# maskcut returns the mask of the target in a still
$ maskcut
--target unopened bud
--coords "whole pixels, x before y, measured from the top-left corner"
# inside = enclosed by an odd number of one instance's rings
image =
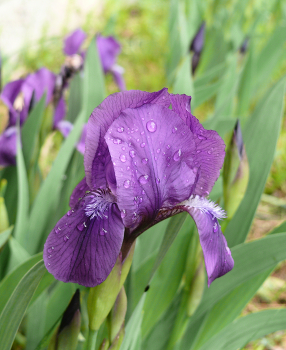
[[[124,325],[123,325],[119,332],[116,336],[108,350],[120,350],[121,345],[123,341],[125,333]]]
[[[193,39],[190,46],[190,51],[193,51],[192,62],[192,74],[194,75],[195,72],[199,63],[202,50],[203,50],[205,38],[205,23],[204,21]]]
[[[242,134],[239,121],[236,124],[230,144],[227,150],[224,164],[223,173],[224,206],[228,216],[228,220],[232,218],[243,198],[247,188],[249,177],[249,166],[244,144],[243,141]]]
[[[122,327],[124,323],[126,313],[127,309],[127,298],[124,287],[122,287],[117,297],[113,308],[111,312],[110,319],[110,337],[112,343]]]
[[[99,348],[99,350],[108,350],[109,348],[109,341],[108,339],[104,339],[101,344]]]
[[[49,345],[48,350],[75,350],[77,346],[80,329],[81,320],[80,303],[80,293],[78,288],[64,313],[61,322],[56,332],[51,340]]]

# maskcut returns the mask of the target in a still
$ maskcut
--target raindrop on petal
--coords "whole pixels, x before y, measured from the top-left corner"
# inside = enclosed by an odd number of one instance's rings
[[[103,227],[101,231],[100,230],[100,235],[102,235],[102,236],[106,234],[107,233],[107,229],[106,231]]]
[[[147,145],[143,142],[143,144],[142,142],[140,146],[143,148]]]
[[[65,241],[63,242],[67,242],[69,239],[69,237],[68,236],[64,236],[63,240]]]
[[[146,123],[146,127],[149,132],[153,133],[157,130],[157,126],[155,122],[151,120],[150,120]]]
[[[83,231],[84,227],[84,223],[81,223],[77,225],[77,229],[80,231]]]
[[[215,234],[218,230],[218,224],[215,222],[213,226],[213,231]]]
[[[177,127],[173,127],[172,132],[172,133],[176,133],[177,129]]]
[[[149,175],[143,175],[139,177],[139,180],[140,184],[146,184],[149,180]]]
[[[174,161],[179,161],[180,158],[182,153],[181,149],[178,149],[180,150],[176,151],[173,157]]]
[[[124,128],[122,127],[118,127],[117,131],[120,133],[122,133],[124,130]]]
[[[130,187],[130,180],[125,180],[123,184],[123,185],[126,189]]]
[[[121,144],[122,142],[122,140],[118,139],[114,139],[113,142],[115,144]]]
[[[148,158],[143,158],[142,161],[143,164],[147,164],[148,162]]]
[[[124,208],[121,212],[121,217],[122,219],[126,217],[126,212]]]
[[[120,161],[122,162],[126,162],[126,160],[127,160],[125,155],[123,154],[121,154],[120,157]]]
[[[161,149],[159,147],[156,152],[157,152],[158,155],[161,151]]]
[[[130,157],[133,158],[135,157],[136,153],[135,151],[131,150],[129,153]]]

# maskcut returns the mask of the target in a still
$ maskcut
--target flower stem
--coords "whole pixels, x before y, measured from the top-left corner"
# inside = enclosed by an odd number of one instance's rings
[[[89,329],[88,339],[87,344],[86,350],[96,350],[96,345],[97,335],[98,331],[96,331]]]

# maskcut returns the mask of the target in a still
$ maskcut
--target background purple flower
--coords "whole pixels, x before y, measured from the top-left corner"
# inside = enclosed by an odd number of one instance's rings
[[[222,210],[206,198],[218,177],[224,158],[224,143],[215,131],[205,130],[198,121],[190,112],[190,97],[183,95],[173,95],[168,93],[167,88],[157,92],[128,91],[111,95],[102,102],[93,112],[88,122],[84,162],[86,176],[75,189],[70,202],[72,208],[57,224],[50,234],[44,248],[44,259],[47,269],[57,278],[65,282],[75,282],[88,286],[94,286],[100,283],[107,277],[114,265],[121,249],[124,257],[126,248],[132,244],[138,235],[161,220],[185,210],[194,218],[197,225],[210,284],[215,279],[232,269],[233,261],[225,239],[221,231],[218,220],[226,216]]]

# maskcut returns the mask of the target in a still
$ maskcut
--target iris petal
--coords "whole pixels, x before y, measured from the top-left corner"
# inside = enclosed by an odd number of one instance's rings
[[[5,130],[1,136],[0,134],[0,166],[4,166],[15,165],[16,163],[17,146],[16,139],[17,141],[17,136],[16,127],[12,126]]]
[[[197,227],[202,248],[208,277],[208,287],[217,278],[232,270],[234,263],[230,250],[227,245],[227,242],[221,230],[218,220],[224,217],[224,213],[220,208],[210,201],[205,198],[197,196],[192,196],[190,199],[182,203],[182,210],[186,211],[191,215],[195,222]]]
[[[174,110],[190,128],[193,134],[195,135],[194,140],[196,144],[196,152],[194,155],[194,162],[199,163],[199,174],[197,183],[193,193],[202,196],[206,196],[210,193],[215,182],[219,178],[220,170],[223,164],[225,153],[225,145],[223,141],[216,131],[210,130],[206,130],[194,116],[190,112],[190,97],[183,95],[172,95],[171,93],[170,97],[172,105],[172,110]]]
[[[113,122],[125,108],[136,108],[141,106],[146,103],[157,104],[168,107],[170,103],[169,96],[167,89],[163,89],[157,92],[151,93],[133,90],[116,93],[109,96],[93,111],[88,122],[86,141],[86,147],[84,159],[84,163],[87,182],[90,188],[97,188],[99,187],[98,183],[102,184],[105,174],[105,170],[110,160],[110,154],[106,143],[104,137],[108,129]]]
[[[141,230],[153,221],[162,206],[172,206],[190,197],[196,180],[197,166],[193,162],[193,154],[195,150],[195,144],[192,133],[178,115],[167,108],[157,105],[148,104],[136,109],[126,109],[111,126],[106,135],[106,139],[112,158],[117,184],[118,207],[122,210],[123,220],[126,227],[137,228],[140,223]],[[115,143],[114,140],[121,140]]]
[[[90,189],[86,182],[86,178],[84,177],[78,184],[74,189],[70,198],[70,200],[69,204],[71,208],[74,208],[79,200],[85,196],[86,191],[90,191]]]
[[[77,29],[74,31],[65,38],[64,43],[64,48],[63,50],[65,55],[72,55],[77,54],[82,44],[86,37],[86,36],[85,32],[81,29]]]
[[[113,267],[119,254],[123,239],[124,233],[124,226],[120,217],[120,212],[116,204],[100,198],[94,193],[90,193],[77,203],[76,207],[68,212],[57,224],[48,237],[44,247],[44,260],[47,270],[51,273],[58,279],[64,282],[74,282],[89,287],[93,287],[101,283],[107,278]]]

